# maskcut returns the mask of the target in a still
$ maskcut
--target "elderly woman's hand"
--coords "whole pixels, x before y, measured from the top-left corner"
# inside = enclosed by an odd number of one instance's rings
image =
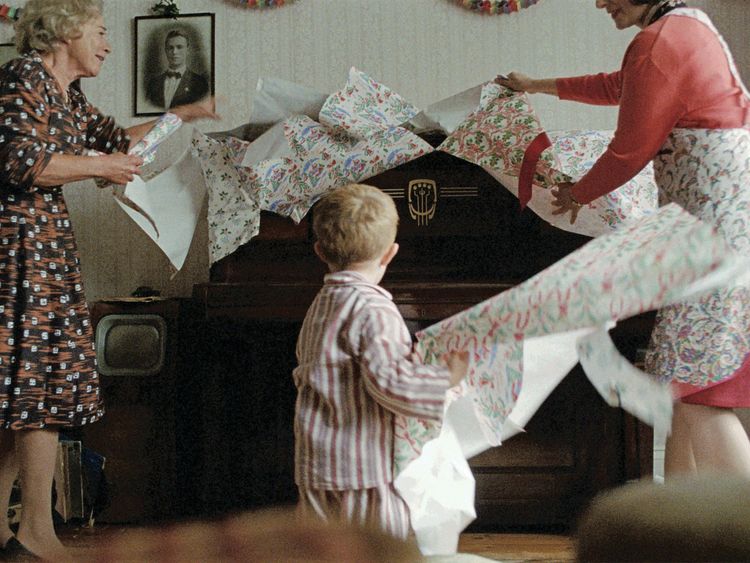
[[[143,163],[143,157],[117,152],[115,153],[97,156],[92,161],[92,166],[96,177],[101,178],[108,183],[123,185],[133,180],[136,175],[140,175],[141,171],[140,167]]]
[[[575,184],[571,183],[562,183],[552,190],[554,198],[553,204],[557,209],[552,212],[553,215],[560,215],[569,212],[571,213],[570,224],[574,224],[577,219],[578,213],[582,207],[582,204],[578,203],[573,197],[571,191]]]
[[[216,97],[210,96],[196,102],[175,107],[169,111],[178,116],[182,121],[187,123],[199,119],[208,119],[217,120],[221,117],[215,112],[216,102]]]

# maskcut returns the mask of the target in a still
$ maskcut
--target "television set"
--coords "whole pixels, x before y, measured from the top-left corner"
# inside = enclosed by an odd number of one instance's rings
[[[159,374],[163,368],[166,354],[167,326],[163,317],[155,314],[110,314],[99,319],[96,329],[96,348],[99,373],[104,376],[153,376]]]

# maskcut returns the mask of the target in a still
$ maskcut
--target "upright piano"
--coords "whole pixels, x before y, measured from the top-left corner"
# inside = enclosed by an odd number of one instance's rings
[[[294,346],[305,312],[322,283],[325,267],[313,253],[311,221],[315,208],[298,224],[273,214],[262,214],[260,235],[212,267],[209,283],[195,285],[187,327],[185,383],[199,389],[187,410],[196,416],[195,451],[199,461],[184,478],[195,482],[203,515],[296,502],[293,478],[293,416],[295,392],[291,376],[295,363]],[[400,248],[383,281],[413,332],[522,282],[585,243],[589,239],[551,227],[528,210],[520,211],[517,199],[482,168],[437,150],[366,181],[393,197],[400,215],[398,238]],[[567,529],[592,497],[600,491],[646,475],[651,471],[651,438],[649,431],[623,412],[606,406],[577,367],[560,385],[521,434],[469,461],[477,480],[477,518],[472,530]],[[615,339],[621,350],[633,359],[647,343],[651,318],[642,316],[619,325]],[[440,134],[423,135],[435,147],[444,139]]]

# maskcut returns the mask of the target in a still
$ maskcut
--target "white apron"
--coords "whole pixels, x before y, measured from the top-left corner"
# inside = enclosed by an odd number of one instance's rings
[[[677,203],[690,213],[713,226],[740,255],[750,256],[750,131],[746,129],[674,129],[654,160],[654,172],[659,191],[659,204]],[[671,381],[684,391],[693,386],[696,391],[727,380],[732,377],[750,351],[750,285],[744,281],[727,286],[700,299],[667,307],[659,311],[646,358],[646,371],[655,375],[662,381]],[[677,9],[662,17],[691,17],[697,19],[714,31],[723,47],[733,74],[746,96],[750,98],[738,74],[728,47],[705,14],[697,10]]]

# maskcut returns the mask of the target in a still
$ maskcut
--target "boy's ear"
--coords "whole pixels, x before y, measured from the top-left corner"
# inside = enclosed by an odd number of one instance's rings
[[[324,262],[326,262],[321,250],[319,241],[315,241],[314,246],[314,251],[318,258]]]
[[[382,257],[380,261],[380,265],[384,267],[388,266],[397,253],[399,249],[399,244],[394,242],[391,246]]]
[[[319,241],[316,241],[313,246],[314,252],[323,263],[326,264],[328,271],[331,272],[335,271],[333,266],[327,261],[321,249]]]

